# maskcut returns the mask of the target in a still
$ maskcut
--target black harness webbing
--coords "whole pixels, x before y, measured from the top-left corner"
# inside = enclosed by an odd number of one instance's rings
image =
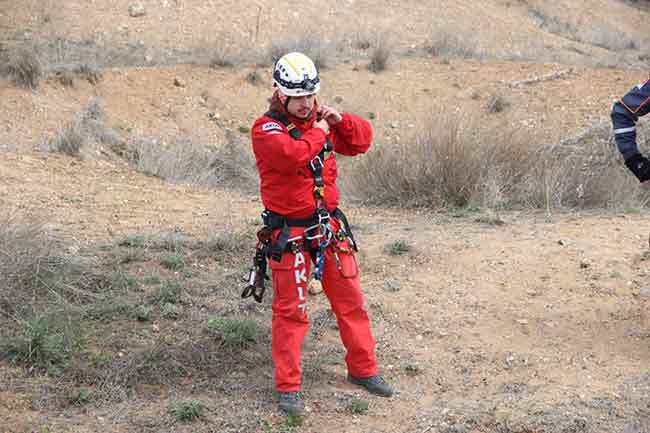
[[[326,153],[333,150],[333,145],[327,137],[325,145],[321,151],[315,158],[311,160],[308,166],[314,177],[314,193],[317,199],[324,199],[324,185],[323,171]],[[268,111],[264,115],[282,123],[287,129],[291,137],[295,140],[299,140],[304,133],[289,120],[286,115],[276,111]]]

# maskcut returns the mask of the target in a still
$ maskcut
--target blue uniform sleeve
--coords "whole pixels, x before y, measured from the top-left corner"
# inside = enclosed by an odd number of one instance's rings
[[[636,123],[640,117],[650,112],[650,80],[636,86],[631,90],[619,101],[614,104],[611,115],[617,148],[624,157],[626,161],[635,155],[639,154],[636,138]]]

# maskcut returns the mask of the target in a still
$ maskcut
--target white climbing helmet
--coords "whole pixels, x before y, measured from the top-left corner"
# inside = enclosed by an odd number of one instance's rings
[[[283,56],[275,63],[273,75],[273,80],[283,94],[287,96],[294,97],[314,94],[318,92],[320,88],[320,84],[319,73],[312,60],[304,54],[297,52],[291,52]]]

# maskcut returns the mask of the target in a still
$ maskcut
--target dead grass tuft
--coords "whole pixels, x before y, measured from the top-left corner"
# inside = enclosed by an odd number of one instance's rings
[[[59,131],[55,137],[46,140],[44,144],[45,149],[52,152],[57,152],[76,157],[80,157],[82,153],[83,148],[92,143],[105,143],[111,146],[120,145],[123,141],[116,133],[105,125],[104,120],[105,116],[103,108],[100,101],[96,99],[90,102],[81,112],[77,114],[73,120]]]
[[[21,47],[9,52],[7,62],[4,73],[8,74],[16,85],[26,88],[33,89],[37,88],[43,76],[43,68],[39,57],[34,48],[26,47]]]
[[[177,141],[167,146],[163,146],[156,142],[145,140],[138,140],[132,144],[134,160],[132,161],[141,172],[173,182],[186,183],[200,187],[213,188],[218,186],[252,188],[256,186],[256,172],[252,154],[248,148],[244,149],[242,141],[236,137],[232,136],[227,143],[215,150],[200,146],[188,140]]]
[[[377,73],[386,70],[388,67],[389,63],[392,53],[392,51],[388,44],[384,38],[379,38],[377,44],[373,50],[370,58],[370,62],[367,68],[372,72]]]
[[[483,58],[482,54],[476,49],[478,43],[471,38],[458,33],[452,29],[438,28],[433,33],[428,45],[425,47],[428,53],[435,57],[452,58]]]

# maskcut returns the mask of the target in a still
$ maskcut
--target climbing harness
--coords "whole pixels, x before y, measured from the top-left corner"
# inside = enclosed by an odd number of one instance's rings
[[[333,254],[338,270],[344,278],[355,278],[358,273],[358,265],[354,274],[348,276],[343,272],[338,253],[343,252],[353,255],[358,249],[345,215],[338,207],[331,213],[324,207],[325,185],[323,174],[324,163],[327,154],[333,150],[332,143],[327,139],[323,150],[309,162],[308,166],[314,177],[313,195],[316,203],[316,210],[312,218],[302,219],[292,219],[268,210],[262,212],[263,227],[257,233],[258,240],[254,260],[247,279],[248,285],[242,293],[242,298],[253,296],[256,301],[261,303],[265,288],[265,282],[268,278],[267,273],[267,262],[268,258],[280,263],[283,253],[288,252],[295,254],[301,251],[309,251],[314,263],[313,279],[321,281],[325,263],[325,251],[330,245],[334,245]],[[298,140],[302,135],[302,131],[298,128],[282,113],[271,111],[264,115],[284,124],[293,140]],[[335,234],[330,224],[331,217],[337,218],[343,225]],[[304,227],[304,232],[300,236],[290,237],[290,227]],[[346,238],[353,250],[339,246]],[[278,238],[272,242],[272,233],[280,228]]]

